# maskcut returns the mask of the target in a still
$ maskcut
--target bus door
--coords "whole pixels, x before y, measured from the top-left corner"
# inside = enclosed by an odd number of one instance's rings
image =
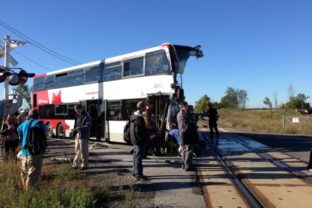
[[[101,133],[103,128],[102,126],[101,111],[101,107],[102,101],[100,100],[87,100],[85,101],[86,111],[90,114],[91,118],[91,122],[90,137],[91,138],[98,140],[101,140]]]
[[[165,127],[166,118],[167,114],[167,111],[169,103],[169,95],[155,94],[151,94],[153,95],[148,95],[148,99],[152,102],[153,106],[152,107],[152,118],[156,125],[160,130],[163,130]]]

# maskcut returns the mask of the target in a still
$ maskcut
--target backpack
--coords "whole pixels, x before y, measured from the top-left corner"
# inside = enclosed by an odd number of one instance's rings
[[[131,144],[131,140],[130,127],[131,122],[129,119],[124,127],[124,132],[123,137],[124,141],[128,144]]]
[[[41,128],[40,124],[40,120],[38,123],[33,126],[29,128],[29,131],[27,137],[27,148],[31,155],[35,155],[44,153],[47,147],[47,141],[45,133]],[[31,126],[31,125],[34,120],[30,122],[29,126]]]

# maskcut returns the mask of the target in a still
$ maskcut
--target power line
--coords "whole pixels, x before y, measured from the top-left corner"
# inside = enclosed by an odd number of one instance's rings
[[[44,68],[48,70],[52,70],[51,69],[43,65],[32,59],[27,56],[26,56],[19,52],[15,50],[14,52],[13,50],[13,52],[18,54],[31,62],[41,67],[42,68]]]
[[[13,33],[29,43],[48,54],[63,61],[71,64],[74,65],[80,64],[80,63],[72,59],[68,58],[57,52],[53,50],[48,48],[34,40],[28,36],[18,31],[11,26],[4,22],[5,21],[0,20],[0,25],[2,26]]]

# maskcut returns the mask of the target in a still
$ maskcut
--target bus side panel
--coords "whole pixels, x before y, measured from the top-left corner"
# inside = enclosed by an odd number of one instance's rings
[[[139,98],[146,98],[148,94],[159,93],[159,92],[164,93],[171,93],[172,91],[171,85],[173,82],[171,75],[161,75],[157,76],[152,76],[142,77],[112,81],[104,83],[104,89],[103,87],[104,95],[104,99],[111,100],[130,99],[130,98],[134,99]]]
[[[124,127],[126,123],[126,121],[108,121],[108,126],[106,126],[106,132],[109,133],[109,142],[116,142],[125,143],[125,141],[123,139],[123,133]],[[109,131],[108,129],[109,127]]]

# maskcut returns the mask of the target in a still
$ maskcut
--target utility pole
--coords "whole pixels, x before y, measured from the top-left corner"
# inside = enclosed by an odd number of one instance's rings
[[[8,58],[9,59],[8,55],[10,51],[9,50],[10,36],[5,36],[3,40],[4,42],[4,66],[5,68],[9,67],[9,62]],[[7,78],[4,82],[4,100],[8,100],[9,94],[9,81]]]

